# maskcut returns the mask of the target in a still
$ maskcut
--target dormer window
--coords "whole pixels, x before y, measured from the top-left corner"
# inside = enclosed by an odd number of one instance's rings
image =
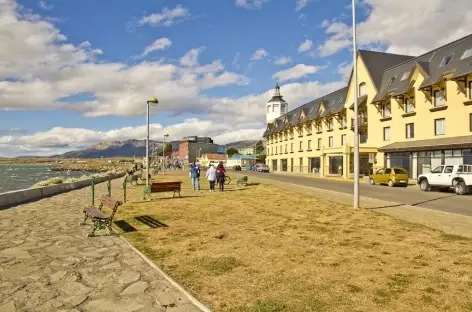
[[[471,57],[472,57],[472,48],[468,48],[470,49],[465,50],[461,58],[461,60]]]
[[[404,81],[405,80],[409,77],[410,71],[408,71],[404,73],[401,78],[400,81]]]
[[[286,113],[286,106],[287,105],[283,104],[281,106],[281,113],[284,114]]]
[[[452,60],[454,56],[454,54],[450,54],[450,55],[445,56],[440,66],[441,67],[448,65]]]
[[[360,85],[359,83],[359,96],[362,96],[367,94],[366,85],[365,81],[364,83],[363,81]]]
[[[333,119],[331,119],[333,118],[329,119],[328,124],[328,129],[331,130],[333,129]]]
[[[267,108],[267,113],[270,113],[271,105],[268,105]]]
[[[279,108],[279,104],[273,104],[273,112],[276,112],[276,108],[277,110]]]
[[[396,79],[396,76],[393,76],[393,78],[392,76],[387,84],[388,87],[389,85],[393,84]]]

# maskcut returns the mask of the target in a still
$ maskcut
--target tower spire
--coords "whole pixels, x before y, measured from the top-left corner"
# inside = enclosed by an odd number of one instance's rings
[[[280,96],[280,87],[278,83],[277,83],[275,87],[275,94],[273,95],[277,96]]]

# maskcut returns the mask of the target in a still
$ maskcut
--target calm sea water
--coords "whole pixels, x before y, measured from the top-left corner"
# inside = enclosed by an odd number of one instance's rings
[[[89,172],[84,172],[80,171],[74,172],[66,172],[50,171],[55,166],[49,165],[23,164],[0,164],[0,193],[16,190],[25,189],[30,187],[35,183],[55,177],[78,177],[90,174]]]

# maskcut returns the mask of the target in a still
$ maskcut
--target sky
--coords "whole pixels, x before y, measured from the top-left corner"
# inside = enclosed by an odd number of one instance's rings
[[[280,84],[281,92],[291,109],[345,86],[352,67],[352,29],[351,0],[144,0],[137,1],[93,0],[70,1],[49,0],[0,0],[0,157],[58,154],[106,141],[144,139],[146,135],[146,100],[157,96],[159,105],[151,107],[150,139],[161,140],[166,133],[172,141],[191,135],[211,136],[218,145],[248,139],[259,139],[265,128],[265,108],[276,83]],[[472,33],[472,6],[468,0],[358,0],[356,7],[359,48],[400,54],[417,55]]]

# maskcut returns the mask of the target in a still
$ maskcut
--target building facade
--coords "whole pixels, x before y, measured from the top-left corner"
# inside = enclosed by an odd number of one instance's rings
[[[199,137],[194,136],[183,138],[179,145],[178,155],[179,160],[185,164],[196,162],[203,154],[208,153],[221,154],[225,155],[225,146],[223,145],[214,144],[212,139],[207,137]]]
[[[472,34],[417,57],[359,50],[357,54],[358,86],[353,86],[352,73],[348,86],[299,107],[268,122],[264,136],[267,142],[267,153],[266,164],[274,171],[302,172],[328,176],[335,175],[349,178],[353,175],[354,118],[354,88],[358,88],[358,117],[360,152],[360,174],[367,175],[380,167],[400,167],[406,169],[412,179],[442,164],[472,163]]]

